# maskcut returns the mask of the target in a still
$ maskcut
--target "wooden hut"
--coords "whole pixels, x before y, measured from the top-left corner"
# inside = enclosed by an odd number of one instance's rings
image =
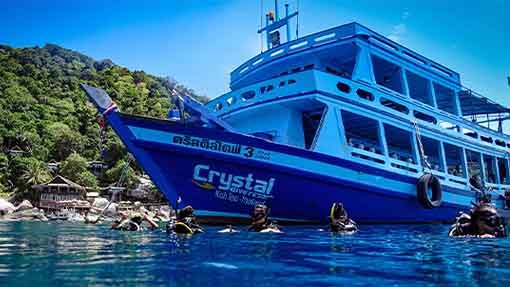
[[[49,182],[44,184],[34,185],[33,188],[39,192],[39,207],[48,210],[57,210],[65,208],[80,209],[86,209],[90,208],[90,203],[86,201],[86,188],[59,175],[57,175]]]

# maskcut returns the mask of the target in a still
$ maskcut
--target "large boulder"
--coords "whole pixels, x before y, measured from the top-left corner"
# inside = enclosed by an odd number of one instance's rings
[[[117,208],[118,204],[116,203],[111,203],[108,207],[104,212],[104,215],[107,216],[113,217],[117,215]]]
[[[7,214],[11,213],[15,210],[15,206],[13,204],[2,198],[0,198],[0,214]]]
[[[97,198],[96,198],[92,204],[92,206],[96,208],[103,209],[107,206],[109,202],[106,198],[99,197]]]
[[[14,212],[18,212],[26,210],[30,210],[34,208],[31,203],[27,200],[24,200],[15,208]]]

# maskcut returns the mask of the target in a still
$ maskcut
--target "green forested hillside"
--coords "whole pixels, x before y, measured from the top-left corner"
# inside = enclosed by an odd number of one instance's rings
[[[30,196],[30,185],[47,181],[51,176],[46,168],[49,161],[62,162],[60,173],[79,183],[92,187],[103,186],[116,181],[128,156],[120,141],[112,131],[108,131],[105,160],[110,169],[97,179],[86,167],[86,161],[101,159],[100,144],[100,128],[97,122],[97,114],[78,85],[86,83],[106,89],[122,110],[129,113],[159,117],[164,117],[169,107],[169,89],[174,88],[187,91],[194,95],[193,91],[166,79],[149,75],[141,71],[132,71],[116,65],[109,60],[98,61],[76,52],[53,45],[47,45],[41,48],[14,48],[0,45],[0,193],[14,192],[18,198]],[[128,170],[130,185],[135,179],[133,174],[141,172],[134,162]],[[206,98],[198,97],[200,101]]]

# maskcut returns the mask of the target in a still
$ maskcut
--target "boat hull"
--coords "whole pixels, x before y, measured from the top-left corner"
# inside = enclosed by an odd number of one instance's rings
[[[459,211],[468,209],[473,196],[469,191],[444,188],[443,204],[439,208],[427,209],[420,205],[415,194],[415,178],[351,161],[271,142],[245,135],[180,124],[174,122],[123,115],[116,112],[108,115],[108,120],[140,164],[173,205],[181,198],[180,206],[191,204],[202,219],[219,223],[236,222],[247,220],[255,205],[261,203],[270,205],[272,217],[285,222],[326,222],[332,202],[343,202],[354,221],[370,223],[420,223],[453,221]]]

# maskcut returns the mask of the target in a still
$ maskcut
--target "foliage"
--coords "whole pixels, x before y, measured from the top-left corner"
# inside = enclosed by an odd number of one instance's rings
[[[18,197],[27,195],[32,184],[41,182],[48,178],[47,171],[43,171],[50,161],[59,162],[63,161],[60,171],[63,175],[80,184],[91,187],[103,186],[115,182],[128,155],[122,143],[110,129],[107,133],[107,142],[103,148],[100,144],[100,128],[96,120],[97,114],[80,88],[80,82],[103,88],[111,95],[123,112],[154,117],[164,117],[171,106],[169,99],[170,91],[174,89],[189,94],[204,102],[207,98],[198,96],[192,90],[182,86],[172,79],[152,76],[142,71],[132,71],[114,64],[110,59],[98,61],[79,53],[50,44],[43,47],[23,48],[14,48],[0,44],[0,192],[7,190],[16,192]],[[102,160],[101,154],[105,155],[105,163],[112,168],[98,181],[86,166],[87,161]],[[128,170],[128,185],[135,184],[136,175],[142,171],[133,162]],[[21,150],[23,155],[13,155],[12,150]]]
[[[47,165],[40,161],[36,160],[30,162],[23,173],[22,178],[27,185],[34,185],[48,182],[51,178],[51,176],[49,172],[48,171]]]
[[[116,185],[128,187],[132,188],[136,186],[139,182],[134,169],[129,165],[127,161],[119,160],[116,165],[105,173],[105,181],[111,184]]]
[[[81,156],[77,153],[73,153],[64,160],[61,165],[61,175],[75,182],[80,185],[92,188],[97,188],[97,181],[93,174],[89,171],[88,167],[87,160]]]

